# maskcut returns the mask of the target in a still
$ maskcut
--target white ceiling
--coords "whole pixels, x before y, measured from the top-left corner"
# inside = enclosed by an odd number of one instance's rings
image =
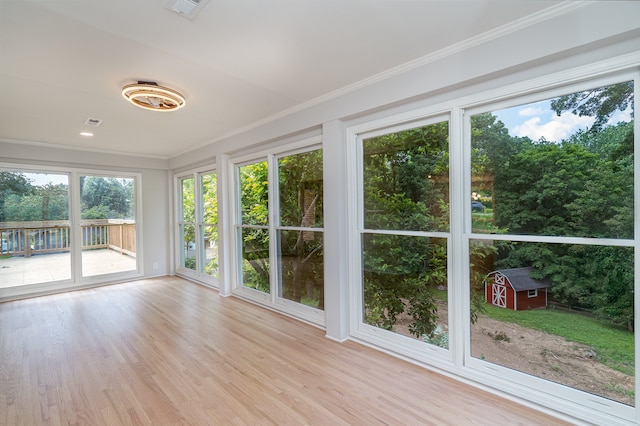
[[[210,0],[193,21],[164,9],[167,0],[0,0],[0,139],[7,141],[27,141],[84,149],[165,158],[169,158],[220,139],[278,114],[350,86],[458,43],[520,20],[557,3],[553,1],[474,0]],[[121,86],[139,80],[154,81],[182,92],[188,102],[183,109],[169,113],[145,111],[126,102],[121,95]],[[88,127],[83,124],[88,117],[104,120],[98,128]],[[83,129],[95,132],[92,139],[78,135]]]

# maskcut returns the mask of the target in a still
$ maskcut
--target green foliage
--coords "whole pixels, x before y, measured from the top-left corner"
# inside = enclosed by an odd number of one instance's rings
[[[417,337],[425,336],[433,337],[436,326],[436,321],[438,317],[438,307],[435,299],[427,287],[423,287],[410,298],[409,308],[407,312],[413,318],[413,322],[409,326],[409,332]]]
[[[194,257],[186,257],[184,260],[184,267],[188,269],[195,270],[196,268],[196,258]]]
[[[203,223],[210,226],[204,226],[204,239],[217,245],[218,239],[218,229],[217,225],[218,221],[218,210],[217,187],[217,176],[215,172],[202,175],[201,179],[202,197]],[[216,262],[216,266],[209,266],[205,267],[205,271],[209,274],[211,270],[217,270],[217,259]]]
[[[305,228],[318,228],[324,226],[323,205],[323,161],[322,150],[314,150],[308,152],[281,157],[278,161],[279,222],[281,226]],[[324,241],[322,232],[306,231],[279,231],[280,255],[280,280],[281,294],[286,299],[324,309],[324,266],[323,251]]]
[[[278,161],[278,165],[280,225],[302,227],[320,227],[324,226],[323,213],[323,157],[322,150],[315,150],[309,152],[282,157]]]
[[[363,142],[365,227],[371,229],[445,231],[449,230],[448,165],[448,122],[444,122],[369,139]]]
[[[591,217],[580,224],[575,221],[575,209],[570,209],[570,204],[577,201],[581,193],[590,189],[589,182],[598,178],[599,162],[598,156],[575,144],[540,143],[523,150],[509,159],[508,167],[499,168],[496,172],[495,179],[496,205],[496,224],[516,234],[590,236],[603,230],[589,229],[598,225]]]
[[[0,222],[15,220],[21,220],[5,214],[5,204],[8,198],[12,195],[24,196],[32,193],[34,188],[31,185],[31,181],[24,174],[15,172],[0,172]]]
[[[68,192],[67,185],[61,184],[55,185],[51,184],[47,184],[43,186],[34,186],[27,189],[23,187],[27,191],[22,193],[15,193],[7,191],[3,203],[3,215],[6,221],[36,221],[59,220],[68,220],[69,216]]]
[[[509,160],[509,166],[496,171],[496,220],[498,225],[518,234],[573,236],[599,238],[633,238],[633,156],[627,147],[633,135],[633,123],[621,123],[596,132],[580,133],[560,144],[545,142],[532,145],[520,151]],[[565,303],[583,307],[608,320],[633,329],[633,252],[629,249],[593,246],[533,243],[516,243],[502,250],[497,265],[501,267],[533,266],[538,270],[536,278],[549,278],[553,284],[552,295]]]
[[[422,335],[422,340],[427,343],[443,348],[448,349],[448,341],[449,343],[448,333],[439,325],[437,325],[431,334],[426,334]]]
[[[421,127],[384,135],[363,141],[364,225],[370,230],[449,231],[448,158],[448,122],[443,122]],[[412,318],[408,331],[417,337],[432,336],[437,325],[437,301],[433,294],[438,287],[447,287],[447,244],[445,239],[405,236],[386,233],[368,233],[363,236],[364,321],[368,323],[385,329],[393,330],[398,316],[404,312]]]
[[[108,206],[98,205],[85,210],[81,214],[81,219],[106,219],[110,218],[112,213]]]
[[[268,163],[265,161],[242,166],[239,170],[240,178],[240,193],[242,216],[242,223],[248,225],[268,225],[268,191],[269,187],[268,176]]]
[[[269,233],[267,227],[269,223],[269,173],[267,161],[240,166],[239,172],[242,218],[243,285],[266,292],[270,292],[269,279]],[[323,226],[323,193],[322,150],[316,150],[278,158],[279,225],[298,228],[318,228]],[[324,273],[322,233],[308,230],[282,230],[278,232],[279,254],[279,286],[282,298],[324,309]]]
[[[378,276],[370,274],[365,274],[364,279],[364,292],[365,314],[364,321],[368,324],[373,325],[388,330],[393,330],[396,322],[397,316],[403,312],[406,307],[398,295],[397,289],[394,288]]]
[[[81,203],[81,210],[83,213],[94,208],[103,213],[108,212],[108,219],[134,219],[134,179],[109,178],[97,176],[81,176],[80,181]]]
[[[562,96],[556,99],[551,102],[551,108],[559,115],[566,111],[570,111],[580,116],[589,116],[595,117],[595,121],[591,129],[593,131],[599,131],[608,121],[615,112],[625,110],[630,106],[633,112],[634,105],[633,100],[633,81],[629,81],[608,86]]]
[[[480,176],[493,175],[506,161],[525,147],[532,143],[528,138],[516,138],[510,136],[507,128],[492,113],[483,113],[471,116],[472,152],[472,176]]]

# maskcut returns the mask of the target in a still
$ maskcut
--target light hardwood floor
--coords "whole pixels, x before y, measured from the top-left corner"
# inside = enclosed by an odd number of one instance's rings
[[[324,337],[324,331],[234,298],[222,298],[214,291],[173,276],[0,304],[0,425],[307,425],[555,425],[564,423],[541,413],[478,390],[354,342],[338,343]]]

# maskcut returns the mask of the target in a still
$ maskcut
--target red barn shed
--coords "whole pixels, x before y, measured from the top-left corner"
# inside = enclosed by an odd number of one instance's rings
[[[547,306],[547,290],[551,285],[547,280],[538,280],[531,278],[530,273],[533,269],[532,267],[519,268],[500,270],[489,273],[485,281],[485,298],[488,303],[500,307],[510,309],[515,311],[539,308]]]

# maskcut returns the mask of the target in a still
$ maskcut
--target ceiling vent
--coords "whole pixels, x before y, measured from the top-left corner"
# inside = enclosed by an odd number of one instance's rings
[[[165,4],[165,9],[182,16],[188,19],[193,20],[206,4],[209,0],[167,0]]]
[[[84,125],[92,126],[96,127],[100,125],[102,122],[102,120],[101,119],[91,118],[87,118],[84,123]]]

